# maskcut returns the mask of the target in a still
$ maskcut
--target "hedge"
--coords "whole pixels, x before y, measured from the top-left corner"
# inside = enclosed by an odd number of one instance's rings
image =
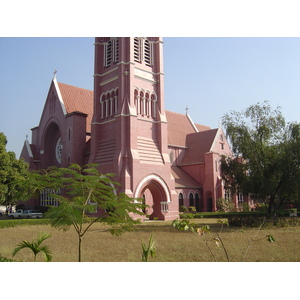
[[[229,225],[233,226],[246,227],[258,227],[262,225],[264,227],[283,227],[300,226],[300,218],[296,217],[280,217],[273,219],[265,219],[264,217],[250,216],[245,217],[239,216],[232,216],[234,217],[229,217],[228,220]]]
[[[12,219],[8,220],[0,220],[0,228],[14,227],[18,226],[31,225],[40,225],[49,224],[50,220],[48,219]]]
[[[30,225],[46,225],[50,223],[50,219],[45,219],[41,218],[43,219],[14,219],[0,220],[0,228],[3,228]],[[84,223],[88,223],[94,218],[86,218],[85,220],[84,218]]]
[[[262,211],[256,211],[252,212],[206,212],[186,213],[180,213],[180,219],[205,218],[227,218],[236,216],[243,217],[252,217],[256,216],[257,217],[261,217],[266,216],[266,213]],[[277,212],[277,216],[280,217],[289,217],[290,215],[290,210],[280,210],[278,211]],[[298,215],[299,217],[299,212]]]
[[[266,214],[263,212],[198,212],[193,214],[191,213],[181,213],[180,216],[181,219],[198,218],[228,218],[234,216],[263,216]]]

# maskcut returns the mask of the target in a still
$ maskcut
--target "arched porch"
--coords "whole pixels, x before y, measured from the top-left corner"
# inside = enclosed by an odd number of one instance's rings
[[[142,180],[139,183],[136,189],[134,194],[134,198],[140,198],[144,199],[144,203],[149,206],[145,210],[146,215],[148,215],[150,220],[166,220],[169,212],[169,205],[171,200],[170,193],[168,187],[161,177],[153,174],[147,176]]]

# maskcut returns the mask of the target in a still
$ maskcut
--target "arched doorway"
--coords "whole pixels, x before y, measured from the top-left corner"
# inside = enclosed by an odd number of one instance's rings
[[[163,220],[165,219],[165,215],[168,214],[168,204],[170,201],[170,195],[169,190],[166,184],[159,176],[155,175],[149,175],[142,180],[138,185],[134,194],[134,198],[140,198],[144,199],[144,203],[149,206],[145,211],[148,216],[149,214],[149,219],[152,220],[154,219]]]

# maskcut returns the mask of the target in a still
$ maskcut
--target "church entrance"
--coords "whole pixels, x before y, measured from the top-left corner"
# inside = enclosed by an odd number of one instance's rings
[[[142,198],[144,202],[148,207],[144,211],[150,220],[164,220],[165,216],[168,212],[168,195],[169,195],[167,186],[162,180],[161,178],[155,175],[150,175],[140,182],[136,190],[135,198]]]

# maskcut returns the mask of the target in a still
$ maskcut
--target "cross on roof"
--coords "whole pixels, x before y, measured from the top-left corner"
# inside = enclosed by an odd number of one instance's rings
[[[188,112],[189,108],[187,107],[184,109],[186,110],[186,114],[188,114]]]

